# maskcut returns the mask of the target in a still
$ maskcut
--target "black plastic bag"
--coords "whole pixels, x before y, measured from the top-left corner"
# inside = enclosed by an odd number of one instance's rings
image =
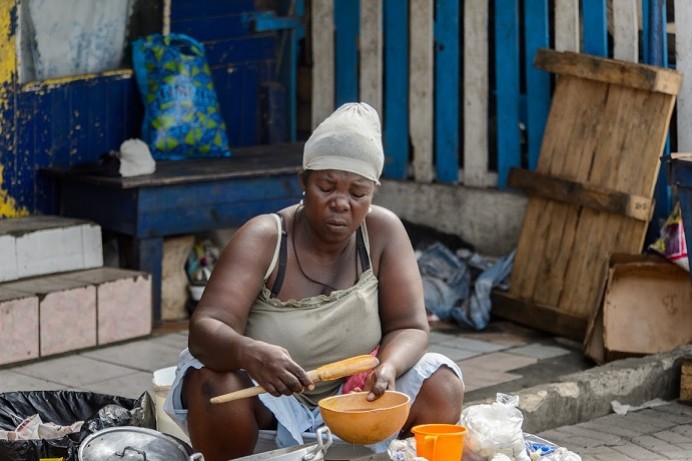
[[[144,392],[138,399],[132,399],[89,392],[69,391],[27,391],[0,394],[0,430],[13,430],[27,417],[38,414],[44,422],[50,422],[60,425],[70,425],[79,421],[85,421],[80,432],[52,440],[26,440],[12,441],[0,440],[0,461],[38,461],[42,458],[63,458],[67,461],[78,461],[78,449],[82,441],[90,435],[105,428],[131,426],[155,429],[156,425],[154,405],[148,393]]]

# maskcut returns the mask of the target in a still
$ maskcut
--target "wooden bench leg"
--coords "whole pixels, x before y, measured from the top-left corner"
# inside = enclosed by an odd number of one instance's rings
[[[162,324],[161,300],[162,266],[163,256],[163,237],[155,238],[133,239],[131,259],[133,269],[140,270],[151,274],[152,298],[152,317],[153,327],[156,328]]]

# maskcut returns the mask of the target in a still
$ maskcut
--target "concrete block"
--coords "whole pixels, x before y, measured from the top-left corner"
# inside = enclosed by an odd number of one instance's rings
[[[82,234],[82,253],[84,258],[82,268],[86,269],[99,267],[103,266],[103,247],[101,229],[97,224],[86,223],[81,226]]]
[[[13,236],[5,235],[0,235],[0,254],[4,256],[0,260],[0,282],[15,280],[18,278],[17,265],[17,257],[16,253],[15,240]]]
[[[103,256],[100,226],[88,221],[52,216],[32,216],[28,217],[0,220],[0,249],[2,254],[14,255],[1,263],[0,281],[8,281],[35,276],[103,266]]]
[[[181,320],[189,318],[189,314],[186,308],[189,296],[188,289],[188,278],[185,269],[185,265],[190,252],[194,244],[194,236],[186,236],[167,238],[164,241],[162,267],[161,300],[162,320]]]
[[[39,357],[39,301],[37,296],[7,289],[0,286],[0,366],[12,363],[34,359]]]
[[[61,278],[72,280],[94,285],[96,290],[97,308],[97,344],[101,345],[138,337],[145,336],[151,333],[152,323],[152,291],[150,275],[142,272],[108,267],[98,268],[61,275]]]
[[[7,283],[5,286],[10,289],[37,295],[39,299],[39,320],[40,356],[44,357],[65,352],[92,347],[96,346],[96,286],[87,283],[65,279],[58,276],[47,276]]]

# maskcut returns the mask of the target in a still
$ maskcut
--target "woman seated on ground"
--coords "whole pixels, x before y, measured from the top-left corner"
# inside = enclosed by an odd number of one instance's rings
[[[427,353],[429,329],[425,310],[422,284],[412,245],[400,220],[391,212],[372,203],[384,162],[378,113],[365,103],[349,103],[339,108],[318,127],[304,146],[303,171],[298,178],[304,194],[300,203],[271,214],[257,216],[238,229],[223,251],[189,323],[189,348],[182,352],[175,381],[166,401],[166,411],[189,433],[192,445],[209,460],[227,460],[252,454],[260,430],[276,430],[277,445],[282,447],[304,443],[302,435],[323,426],[317,403],[320,399],[343,391],[343,380],[313,383],[305,372],[325,364],[376,350],[379,364],[361,385],[370,400],[378,399],[387,389],[407,393],[412,399],[410,415],[398,437],[410,437],[411,426],[426,423],[458,423],[462,407],[464,387],[459,367],[441,354]],[[210,398],[256,385],[261,385],[268,393],[223,404],[210,404]],[[373,448],[383,452],[390,441],[384,441]]]

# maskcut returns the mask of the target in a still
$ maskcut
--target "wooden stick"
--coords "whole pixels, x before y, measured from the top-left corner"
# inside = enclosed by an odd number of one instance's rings
[[[314,383],[324,381],[329,381],[369,371],[373,369],[379,364],[379,360],[375,357],[370,355],[361,355],[324,365],[314,370],[308,371],[307,374]],[[263,387],[259,386],[252,387],[214,397],[209,400],[213,404],[223,403],[244,398],[256,396],[267,391]]]

